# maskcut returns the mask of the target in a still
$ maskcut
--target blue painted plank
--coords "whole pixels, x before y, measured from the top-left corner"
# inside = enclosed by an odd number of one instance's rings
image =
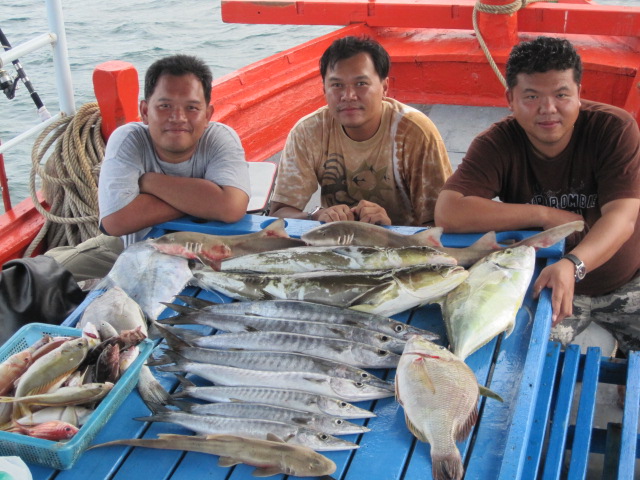
[[[626,387],[625,404],[623,414],[623,425],[620,456],[618,472],[620,480],[632,480],[634,477],[636,459],[638,455],[637,447],[640,437],[637,432],[638,420],[640,404],[640,352],[630,352],[628,356],[628,366]]]
[[[560,478],[562,470],[565,451],[570,412],[580,360],[580,347],[576,345],[570,345],[565,349],[562,374],[559,385],[558,395],[552,420],[552,424],[548,450],[542,480],[554,480]]]
[[[523,480],[532,480],[537,479],[542,459],[543,448],[551,411],[551,403],[556,380],[556,374],[558,367],[560,355],[560,344],[557,342],[548,342],[547,351],[538,396],[536,403],[525,459],[522,470],[522,476],[518,477],[517,473],[512,473],[512,478],[520,478]],[[505,463],[512,461],[509,459],[505,459]],[[515,466],[511,470],[517,470]]]
[[[585,358],[582,377],[582,386],[576,420],[576,424],[571,451],[571,456],[569,468],[569,478],[581,479],[585,477],[587,471],[591,441],[591,433],[593,425],[598,384],[598,373],[600,368],[601,358],[601,350],[597,347],[589,347]]]

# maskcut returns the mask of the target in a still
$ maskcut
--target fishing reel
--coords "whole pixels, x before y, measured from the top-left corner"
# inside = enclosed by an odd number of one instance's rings
[[[0,68],[0,88],[4,93],[9,100],[11,100],[15,97],[15,93],[18,87],[18,84],[20,80],[19,75],[12,79],[11,75],[4,70]]]

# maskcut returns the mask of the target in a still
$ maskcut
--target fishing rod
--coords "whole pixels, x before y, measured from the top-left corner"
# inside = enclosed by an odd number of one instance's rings
[[[9,100],[13,99],[20,80],[24,83],[33,101],[37,108],[38,113],[42,121],[49,119],[51,115],[35,90],[24,69],[17,58],[12,62],[18,74],[14,79],[4,70],[0,68],[0,88],[5,94]],[[7,38],[0,27],[0,43],[6,52],[12,48]]]

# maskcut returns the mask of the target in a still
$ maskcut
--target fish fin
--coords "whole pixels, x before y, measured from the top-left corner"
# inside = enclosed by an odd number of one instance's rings
[[[277,435],[272,433],[267,433],[266,439],[270,441],[272,441],[280,443],[285,443],[284,440]]]
[[[191,342],[203,336],[203,335],[197,333],[193,330],[177,327],[172,327],[165,324],[165,325],[160,324],[151,320],[150,324],[153,328],[160,332],[160,336],[164,338],[170,346],[183,346],[190,347],[194,346]],[[173,341],[173,344],[169,343]]]
[[[154,415],[160,413],[168,412],[171,410],[162,405],[162,404],[146,400],[143,399],[145,404]]]
[[[311,420],[310,418],[300,417],[291,417],[291,422],[297,425],[301,425],[305,426],[310,424]]]
[[[478,385],[480,395],[482,395],[489,398],[492,398],[501,402],[505,402],[504,401],[500,395],[494,392],[488,388],[482,385]]]
[[[271,237],[290,238],[289,234],[285,231],[285,223],[284,219],[280,218],[267,225],[262,231],[262,235],[260,236]]]
[[[502,247],[498,244],[495,231],[490,231],[485,234],[470,246],[468,247],[469,249],[488,250],[497,250]]]
[[[457,432],[455,434],[455,438],[456,442],[465,440],[467,438],[476,422],[477,422],[478,416],[477,401],[476,404],[463,424],[459,425]]]
[[[542,248],[546,248],[551,246],[575,232],[580,232],[584,230],[585,223],[581,220],[573,222],[571,222],[551,228],[533,235],[518,242],[513,245],[514,247],[523,245],[530,246],[538,250]]]
[[[321,384],[325,383],[325,381],[324,379],[312,378],[303,377],[304,379],[305,380],[312,383]]]
[[[457,448],[453,448],[451,452],[447,455],[440,455],[433,452],[433,445],[432,448],[432,475],[435,480],[446,479],[462,479],[464,472],[464,468],[462,463],[461,456]]]
[[[187,295],[176,295],[175,298],[182,301],[189,306],[196,309],[202,309],[214,305],[218,303],[205,300],[201,298]]]
[[[257,467],[252,473],[253,476],[258,477],[267,477],[279,474],[279,473],[283,473],[281,468],[277,466],[270,466],[268,467]]]
[[[242,461],[234,458],[232,457],[225,456],[221,456],[218,461],[218,465],[222,467],[228,467],[236,465],[242,463]]]
[[[197,309],[186,305],[182,305],[168,302],[159,302],[164,305],[168,308],[182,314],[192,313],[197,311]],[[168,320],[170,319],[164,319],[164,321]]]
[[[421,231],[414,234],[410,235],[411,239],[420,245],[435,247],[442,247],[441,236],[443,232],[442,227],[433,227]]]
[[[405,413],[405,421],[408,428],[411,433],[419,440],[423,442],[428,442],[428,440],[424,434],[417,428]]]

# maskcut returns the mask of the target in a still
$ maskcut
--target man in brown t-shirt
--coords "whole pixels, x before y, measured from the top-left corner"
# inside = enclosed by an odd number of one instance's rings
[[[579,237],[567,239],[567,256],[542,270],[534,285],[534,296],[546,287],[552,288],[552,337],[567,343],[593,320],[609,330],[617,339],[623,351],[640,349],[640,281],[638,274],[640,267],[640,133],[633,117],[623,110],[612,106],[580,99],[581,59],[567,40],[541,37],[514,47],[507,62],[507,99],[512,115],[493,125],[474,139],[460,167],[446,183],[437,201],[435,215],[436,223],[448,232],[479,232],[493,230],[546,229],[575,220],[584,220],[587,227]]]
[[[338,39],[325,51],[320,60],[320,68],[327,105],[301,119],[292,129],[287,139],[279,166],[270,214],[274,216],[316,220],[325,222],[351,220],[384,225],[424,225],[433,223],[435,205],[439,191],[452,171],[444,143],[436,127],[427,116],[418,110],[387,97],[388,86],[389,56],[380,44],[370,39],[350,36]],[[319,185],[321,189],[321,206],[309,212],[302,211]]]

